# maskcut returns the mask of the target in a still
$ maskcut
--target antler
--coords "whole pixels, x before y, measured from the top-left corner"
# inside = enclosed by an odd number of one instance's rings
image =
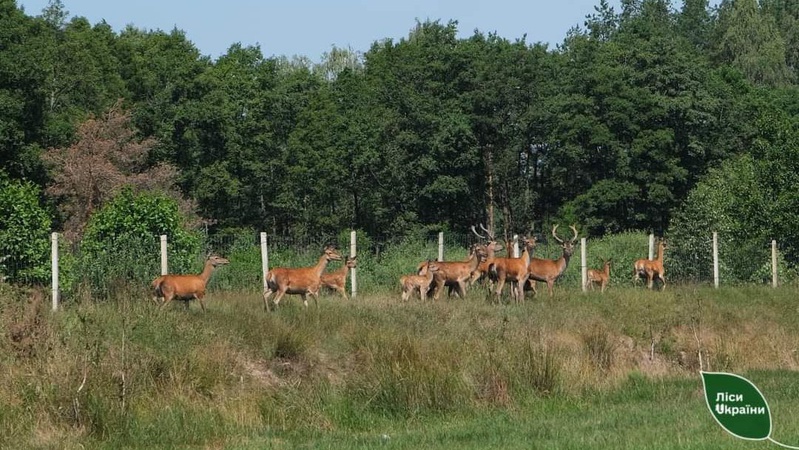
[[[490,241],[496,240],[495,239],[493,232],[492,234],[481,222],[480,227],[486,234],[486,236],[484,236],[478,233],[475,228],[473,224],[471,227],[471,229],[475,235],[476,235],[480,238]]]
[[[570,227],[573,230],[574,234],[573,239],[572,237],[571,242],[575,242],[577,239],[578,235],[578,231],[576,228],[576,224],[570,225]]]
[[[556,233],[556,231],[558,227],[557,223],[556,225],[553,226],[552,234],[554,238],[558,243],[562,244],[565,242],[559,238]]]

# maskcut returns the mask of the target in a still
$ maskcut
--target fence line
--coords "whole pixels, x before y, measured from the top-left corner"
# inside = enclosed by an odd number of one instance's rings
[[[410,245],[406,243],[389,244],[383,243],[372,243],[372,252],[365,253],[360,259],[364,261],[365,275],[372,277],[367,279],[367,285],[374,289],[394,285],[397,272],[414,271],[417,261],[425,261],[426,244],[422,243],[415,251],[410,247],[406,250],[411,254],[399,255],[393,254],[393,248]],[[581,252],[579,268],[579,277],[572,271],[567,270],[562,276],[559,284],[573,286],[578,282],[581,290],[585,291],[589,264],[589,255],[593,248],[599,248],[607,257],[609,253],[618,252],[618,248],[608,247],[605,238],[592,241],[590,246],[587,238],[580,238]],[[439,231],[436,251],[440,259],[458,260],[464,258],[470,241],[468,235],[454,235],[449,236]],[[269,268],[270,243],[265,232],[260,232],[260,272],[256,278],[248,274],[235,278],[232,274],[222,284],[228,287],[244,287],[251,279],[260,278],[265,290],[266,284],[265,275]],[[61,295],[59,241],[58,232],[51,233],[51,263],[52,307],[54,311],[58,309]],[[270,242],[274,250],[283,263],[290,266],[304,264],[298,259],[292,259],[303,253],[297,251],[297,241],[278,237]],[[228,236],[223,242],[210,240],[208,244],[224,247],[226,251],[236,253],[244,260],[254,246],[241,236]],[[712,247],[711,251],[713,286],[717,288],[721,285],[721,261],[719,254],[722,244],[716,231],[711,236]],[[776,239],[770,241],[771,258],[768,262],[772,288],[780,285],[778,244]],[[535,257],[558,259],[562,254],[561,246],[544,240],[536,247]],[[167,235],[160,237],[161,249],[161,274],[168,273],[167,258],[169,246]],[[358,293],[358,270],[353,268],[350,272],[351,294],[354,299]],[[350,257],[355,257],[357,253],[357,236],[355,231],[350,231]],[[401,264],[406,268],[393,272],[384,267],[396,263],[395,259],[402,259]],[[311,255],[308,261],[312,262],[317,255],[307,250],[315,245],[308,241],[300,241],[306,245],[306,254]],[[624,276],[615,276],[616,282],[624,282]],[[649,243],[654,244],[654,235],[649,234]],[[629,261],[620,261],[625,268]],[[383,253],[373,251],[383,247]],[[445,251],[450,251],[452,255],[445,255]]]

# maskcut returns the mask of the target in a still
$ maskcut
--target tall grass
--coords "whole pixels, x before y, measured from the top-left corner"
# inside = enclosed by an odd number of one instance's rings
[[[291,447],[297,445],[442,447],[476,443],[486,446],[522,447],[531,434],[554,447],[579,445],[573,433],[581,433],[591,448],[647,448],[636,432],[662,443],[650,430],[678,432],[685,424],[679,409],[706,426],[691,426],[698,434],[681,436],[688,448],[702,448],[713,425],[699,394],[700,354],[702,369],[764,375],[777,395],[794,395],[770,373],[799,369],[795,348],[799,338],[793,289],[756,287],[719,289],[683,285],[663,292],[618,287],[602,295],[560,286],[554,297],[529,297],[523,305],[494,305],[473,290],[465,300],[400,303],[394,293],[364,295],[348,302],[332,296],[323,298],[319,307],[304,308],[296,298],[285,301],[277,312],[265,313],[259,292],[213,290],[208,296],[206,314],[195,305],[157,310],[143,287],[131,285],[99,303],[88,294],[78,296],[55,315],[50,312],[43,293],[0,285],[0,327],[6,331],[0,339],[0,447],[29,448],[211,447],[218,448]],[[624,424],[626,407],[639,417],[637,425],[601,426],[611,419]],[[675,426],[653,425],[664,419],[679,421]],[[513,431],[510,423],[521,424],[528,432]]]

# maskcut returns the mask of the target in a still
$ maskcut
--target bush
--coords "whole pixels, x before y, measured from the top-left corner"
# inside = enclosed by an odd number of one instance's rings
[[[81,279],[89,284],[95,293],[106,295],[113,285],[123,285],[129,282],[147,283],[159,274],[160,256],[160,234],[168,235],[168,259],[171,273],[197,272],[196,256],[200,253],[200,240],[198,234],[187,229],[175,200],[158,193],[135,193],[130,189],[125,189],[90,218],[80,247],[79,270]]]
[[[39,203],[40,189],[31,182],[14,180],[10,180],[4,173],[0,172],[0,279],[4,278],[13,283],[41,283],[46,281],[50,274],[49,261],[49,234],[51,226],[51,218]]]

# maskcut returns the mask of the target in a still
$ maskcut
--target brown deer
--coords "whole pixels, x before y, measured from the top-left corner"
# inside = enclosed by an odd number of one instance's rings
[[[495,277],[497,284],[494,293],[495,297],[498,303],[501,296],[504,285],[506,281],[511,283],[511,292],[516,302],[523,302],[524,293],[523,288],[529,276],[528,268],[531,255],[536,245],[536,238],[522,236],[522,241],[524,248],[523,252],[519,258],[495,258],[493,263],[489,266],[489,277]]]
[[[484,236],[477,232],[474,226],[470,227],[473,233],[480,238],[486,241],[483,247],[485,251],[485,256],[476,269],[472,273],[470,279],[470,284],[473,284],[482,280],[488,280],[489,287],[492,287],[492,281],[488,277],[489,267],[494,262],[496,252],[503,250],[504,247],[497,241],[493,233],[480,224],[480,228],[487,234]]]
[[[467,287],[472,273],[478,266],[486,254],[485,250],[482,245],[476,244],[471,247],[469,257],[466,261],[441,261],[437,262],[438,269],[434,277],[433,286],[433,299],[437,301],[445,286],[449,288],[449,296],[454,290],[459,298],[465,298]],[[424,262],[419,264],[417,274],[421,274],[423,267],[428,263]]]
[[[203,299],[206,291],[206,286],[215,268],[221,265],[230,264],[227,259],[214,255],[210,255],[205,262],[203,270],[200,274],[170,274],[157,277],[151,284],[154,292],[153,300],[157,303],[159,298],[164,298],[163,302],[159,308],[165,307],[169,302],[176,298],[186,301],[186,307],[191,299],[197,299],[199,302],[203,311],[206,311]]]
[[[276,293],[273,303],[276,309],[284,294],[301,295],[304,305],[308,307],[307,298],[308,293],[312,296],[316,305],[318,306],[318,294],[321,282],[321,277],[329,261],[338,261],[343,259],[333,246],[326,246],[316,265],[311,267],[291,268],[276,268],[269,270],[265,276],[267,287],[263,292],[264,307],[266,311],[270,310],[268,300],[270,295]]]
[[[610,275],[610,270],[612,262],[611,259],[603,260],[603,267],[601,270],[597,269],[591,269],[587,271],[586,289],[589,287],[593,290],[596,284],[600,285],[601,292],[603,293],[609,283]]]
[[[562,254],[560,258],[553,260],[549,259],[535,258],[531,260],[528,268],[529,276],[529,285],[525,287],[531,289],[534,295],[536,294],[536,282],[541,281],[547,283],[548,291],[550,296],[554,295],[553,289],[555,281],[560,277],[567,268],[574,249],[574,245],[578,236],[578,232],[575,225],[570,226],[574,234],[570,240],[565,241],[559,238],[556,233],[558,225],[554,225],[552,232],[553,238],[562,246]]]
[[[429,289],[433,281],[435,274],[439,269],[438,262],[431,260],[427,260],[417,274],[411,275],[405,275],[400,278],[400,283],[402,290],[402,300],[406,301],[418,290],[421,300],[425,300]]]
[[[666,286],[665,271],[663,264],[664,260],[664,253],[667,246],[665,239],[661,238],[658,245],[657,256],[655,260],[643,259],[636,260],[634,264],[633,282],[637,281],[645,276],[647,280],[647,285],[649,289],[653,289],[654,281],[655,279],[659,278],[662,284],[662,288],[664,291]]]
[[[349,299],[346,293],[346,280],[350,269],[353,269],[357,267],[356,257],[351,258],[347,255],[345,262],[341,268],[331,272],[323,273],[320,280],[321,282],[321,287],[325,287],[337,291],[347,300]]]

